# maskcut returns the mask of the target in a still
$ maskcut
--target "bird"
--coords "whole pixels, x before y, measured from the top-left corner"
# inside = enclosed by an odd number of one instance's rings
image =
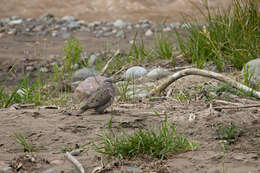
[[[105,109],[112,105],[114,100],[115,94],[115,88],[113,84],[113,82],[111,78],[105,78],[102,83],[95,92],[92,93],[87,99],[84,106],[80,108],[80,110],[78,114],[82,114],[83,113],[89,109],[93,109],[99,113],[104,113]]]

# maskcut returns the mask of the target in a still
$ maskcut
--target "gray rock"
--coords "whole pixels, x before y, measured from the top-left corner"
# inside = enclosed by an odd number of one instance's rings
[[[29,71],[33,71],[34,69],[34,67],[32,66],[26,66],[26,69],[24,70]]]
[[[51,168],[47,170],[42,173],[57,173],[57,171],[55,169]]]
[[[170,24],[170,26],[172,29],[176,29],[180,28],[181,24],[179,23],[173,23],[175,24]]]
[[[15,25],[22,24],[23,22],[23,20],[21,19],[16,19],[18,20],[13,20],[9,22],[9,25],[12,25],[10,26]]]
[[[65,16],[61,18],[59,22],[62,23],[70,23],[76,21],[76,18],[73,16]]]
[[[149,29],[145,32],[145,36],[147,36],[148,37],[153,35],[153,31],[150,29]]]
[[[93,76],[97,76],[98,74],[98,72],[96,70],[88,68],[83,68],[78,70],[73,74],[72,79],[74,81],[84,80],[87,79],[89,77]]]
[[[66,32],[63,32],[58,35],[58,36],[63,39],[66,40],[71,40],[72,39],[72,35],[70,33]]]
[[[143,172],[140,168],[136,167],[125,166],[121,167],[121,172],[132,173],[142,173]]]
[[[128,24],[126,23],[121,20],[116,20],[113,25],[116,27],[122,28],[126,26]]]
[[[41,72],[46,73],[50,70],[49,69],[45,67],[42,67],[38,70]]]
[[[50,20],[50,19],[54,18],[54,15],[49,13],[45,13],[41,15],[40,15],[39,19],[46,21]]]
[[[142,67],[138,66],[135,66],[130,68],[124,73],[123,77],[127,79],[136,78],[138,78],[144,76],[148,73],[146,69]]]
[[[18,16],[17,16],[12,16],[11,15],[10,20],[18,20],[22,18]]]
[[[256,86],[260,86],[260,58],[259,58],[252,60],[247,63],[246,64],[244,69],[243,67],[242,72],[243,80],[244,78],[244,73],[246,72],[245,69],[246,68],[248,68],[249,76],[251,76],[250,81],[251,85]]]
[[[13,169],[10,167],[5,167],[7,168],[3,168],[3,173],[6,173],[11,172],[9,173],[13,172]]]
[[[97,59],[98,61],[98,56],[94,54],[92,54],[89,59],[88,62],[88,66],[90,67],[94,67],[96,63]]]
[[[104,38],[105,37],[108,37],[114,34],[112,33],[114,32],[105,32],[107,33],[103,33]]]
[[[185,23],[181,25],[181,28],[184,29],[189,29],[191,27],[190,24]]]
[[[75,30],[80,29],[81,25],[77,23],[73,22],[71,24],[70,22],[67,26],[68,30],[72,31]]]
[[[155,79],[153,80],[157,79],[157,80],[165,77],[168,76],[169,72],[165,69],[161,68],[158,68],[154,69],[147,74],[147,77],[151,79]]]
[[[120,30],[116,35],[116,37],[119,37],[124,38],[125,36],[125,34],[123,30]]]

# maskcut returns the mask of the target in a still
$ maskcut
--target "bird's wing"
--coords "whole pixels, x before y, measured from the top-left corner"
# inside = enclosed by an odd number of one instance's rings
[[[109,102],[110,102],[112,96],[110,90],[106,88],[102,88],[102,89],[97,90],[94,94],[89,97],[89,99],[87,99],[87,103],[86,103],[88,106],[88,108],[96,108],[104,105],[108,103]]]

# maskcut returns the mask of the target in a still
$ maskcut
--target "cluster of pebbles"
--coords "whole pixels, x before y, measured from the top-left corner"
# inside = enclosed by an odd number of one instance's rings
[[[58,18],[51,14],[47,13],[43,14],[37,18],[30,18],[24,19],[18,16],[14,16],[7,18],[0,19],[0,33],[14,34],[19,35],[19,34],[32,35],[48,36],[59,37],[66,39],[71,37],[70,32],[80,31],[91,32],[97,37],[106,37],[110,36],[121,37],[123,38],[127,32],[140,29],[144,30],[145,36],[152,36],[155,30],[158,30],[166,32],[172,31],[175,29],[181,29],[188,28],[189,24],[184,23],[184,24],[179,23],[167,24],[155,24],[151,21],[147,20],[142,20],[136,23],[128,22],[123,21],[119,19],[113,22],[98,21],[90,22],[83,20],[79,20],[72,16],[65,16],[61,18]]]

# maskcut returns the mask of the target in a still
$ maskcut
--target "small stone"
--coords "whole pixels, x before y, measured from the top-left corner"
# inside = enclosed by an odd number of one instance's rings
[[[44,67],[42,67],[38,70],[41,72],[46,73],[49,71],[48,68]]]
[[[169,27],[167,27],[163,29],[163,32],[170,32],[172,29]]]
[[[81,25],[80,27],[80,24],[76,23],[69,23],[67,26],[68,30],[72,31],[75,30],[80,29]]]
[[[161,68],[157,68],[155,69],[154,69],[147,74],[147,77],[151,79],[155,79],[153,80],[157,79],[157,80],[168,76],[169,72],[165,69]]]
[[[98,56],[94,54],[92,54],[89,59],[88,62],[88,66],[90,67],[94,67],[96,63],[97,59],[98,61]]]
[[[153,35],[153,31],[150,29],[149,29],[145,32],[145,36],[147,36],[148,37]]]
[[[13,20],[9,22],[9,25],[12,25],[10,26],[15,25],[22,24],[23,22],[23,20],[21,19],[17,19],[19,20]]]
[[[122,28],[126,26],[128,24],[126,23],[121,20],[116,20],[113,25],[116,27]]]
[[[181,24],[179,23],[173,23],[175,24],[170,24],[170,26],[172,29],[176,29],[180,28]]]
[[[42,173],[57,173],[57,171],[55,169],[51,168],[47,170]]]
[[[84,68],[80,69],[75,72],[74,73],[72,77],[72,80],[75,81],[84,80],[88,78],[89,77],[93,76],[97,76],[98,74],[98,72],[96,70],[88,68]]]
[[[62,32],[60,35],[61,38],[65,40],[71,40],[72,39],[72,35],[70,33],[66,32]]]
[[[247,70],[248,72],[250,83],[251,85],[256,86],[260,86],[260,58],[256,58],[258,59],[250,60],[252,61],[247,62],[242,70],[241,74],[242,74],[244,81],[245,79],[245,74]],[[244,70],[247,69],[246,71]]]
[[[120,30],[116,35],[116,37],[119,37],[124,38],[125,36],[125,34],[123,30]]]
[[[32,66],[26,66],[26,69],[24,70],[29,71],[33,71],[34,69],[34,67]]]
[[[55,165],[60,165],[64,164],[64,161],[60,160],[54,160],[50,162],[50,164]]]
[[[185,23],[181,25],[181,28],[184,29],[188,29],[192,26],[189,24]]]
[[[143,172],[140,168],[136,167],[125,166],[121,167],[121,172],[132,173],[142,173]]]
[[[147,74],[147,70],[144,68],[139,66],[135,66],[130,68],[125,72],[123,77],[127,79],[136,78],[142,77],[143,76]]]
[[[7,168],[3,168],[3,173],[6,173],[11,172],[9,173],[13,172],[13,169],[10,167],[5,167]]]
[[[60,19],[60,23],[70,23],[76,21],[76,18],[73,16],[65,16]]]
[[[40,15],[39,19],[46,21],[50,20],[50,19],[54,18],[54,15],[49,13],[45,13],[41,15]]]

